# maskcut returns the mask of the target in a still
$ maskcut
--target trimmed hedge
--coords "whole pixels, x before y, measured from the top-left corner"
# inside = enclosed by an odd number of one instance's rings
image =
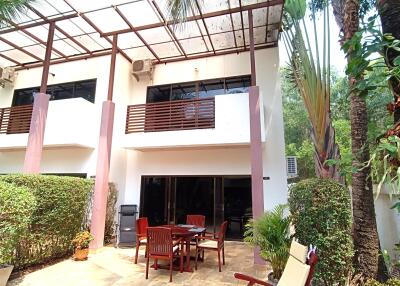
[[[335,181],[326,179],[308,179],[300,182],[291,187],[289,191],[289,206],[291,214],[291,218],[295,229],[295,237],[303,244],[307,245],[312,244],[317,246],[318,261],[314,278],[315,285],[325,285],[329,286],[340,285],[344,285],[347,278],[352,269],[353,246],[351,233],[352,219],[350,194],[348,189]]]
[[[13,184],[18,187],[24,187],[36,198],[36,206],[32,214],[30,223],[26,234],[19,237],[15,257],[11,262],[17,268],[22,268],[34,264],[43,263],[57,257],[64,257],[72,252],[71,241],[81,229],[83,220],[89,199],[90,193],[93,187],[93,181],[85,179],[69,177],[38,175],[26,175],[15,174],[0,176],[0,182],[4,182]]]
[[[27,188],[21,187],[17,187],[14,185],[3,182],[0,182],[0,265],[4,264],[8,264],[12,262],[17,246],[18,238],[26,236],[29,224],[36,205],[35,197],[31,194]]]

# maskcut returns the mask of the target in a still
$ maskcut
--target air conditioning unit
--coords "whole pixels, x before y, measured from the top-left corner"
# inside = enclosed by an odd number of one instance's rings
[[[294,178],[298,176],[297,163],[297,158],[294,156],[287,156],[286,159],[286,164],[287,174],[288,178]]]
[[[15,79],[15,69],[11,67],[0,67],[0,85],[1,87],[5,87],[7,85],[13,85],[13,83]]]
[[[143,60],[133,60],[132,65],[132,74],[138,82],[141,78],[147,78],[151,79],[152,74],[153,70],[153,66],[152,61],[151,59],[147,59]]]

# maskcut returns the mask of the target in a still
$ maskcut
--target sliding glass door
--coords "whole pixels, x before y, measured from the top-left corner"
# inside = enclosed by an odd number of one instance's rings
[[[208,231],[217,232],[224,219],[228,221],[227,237],[233,239],[241,239],[244,231],[244,226],[251,216],[251,189],[249,176],[142,176],[141,194],[140,215],[148,217],[150,225],[177,224],[185,223],[187,214],[200,214],[206,216],[206,224]]]

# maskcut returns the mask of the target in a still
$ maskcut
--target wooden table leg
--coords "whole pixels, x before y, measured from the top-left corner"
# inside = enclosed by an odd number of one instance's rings
[[[186,239],[186,270],[187,272],[191,272],[190,265],[190,239]]]

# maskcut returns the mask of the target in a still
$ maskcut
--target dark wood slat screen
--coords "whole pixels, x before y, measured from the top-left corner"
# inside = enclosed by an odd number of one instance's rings
[[[0,108],[0,134],[10,134],[29,133],[31,119],[32,113],[33,105],[24,105],[20,106],[10,107],[4,108]]]
[[[210,98],[183,100],[177,100],[165,102],[143,104],[137,105],[131,105],[127,107],[126,127],[125,132],[126,134],[138,132],[154,132],[178,130],[203,129],[215,127],[215,97]]]

